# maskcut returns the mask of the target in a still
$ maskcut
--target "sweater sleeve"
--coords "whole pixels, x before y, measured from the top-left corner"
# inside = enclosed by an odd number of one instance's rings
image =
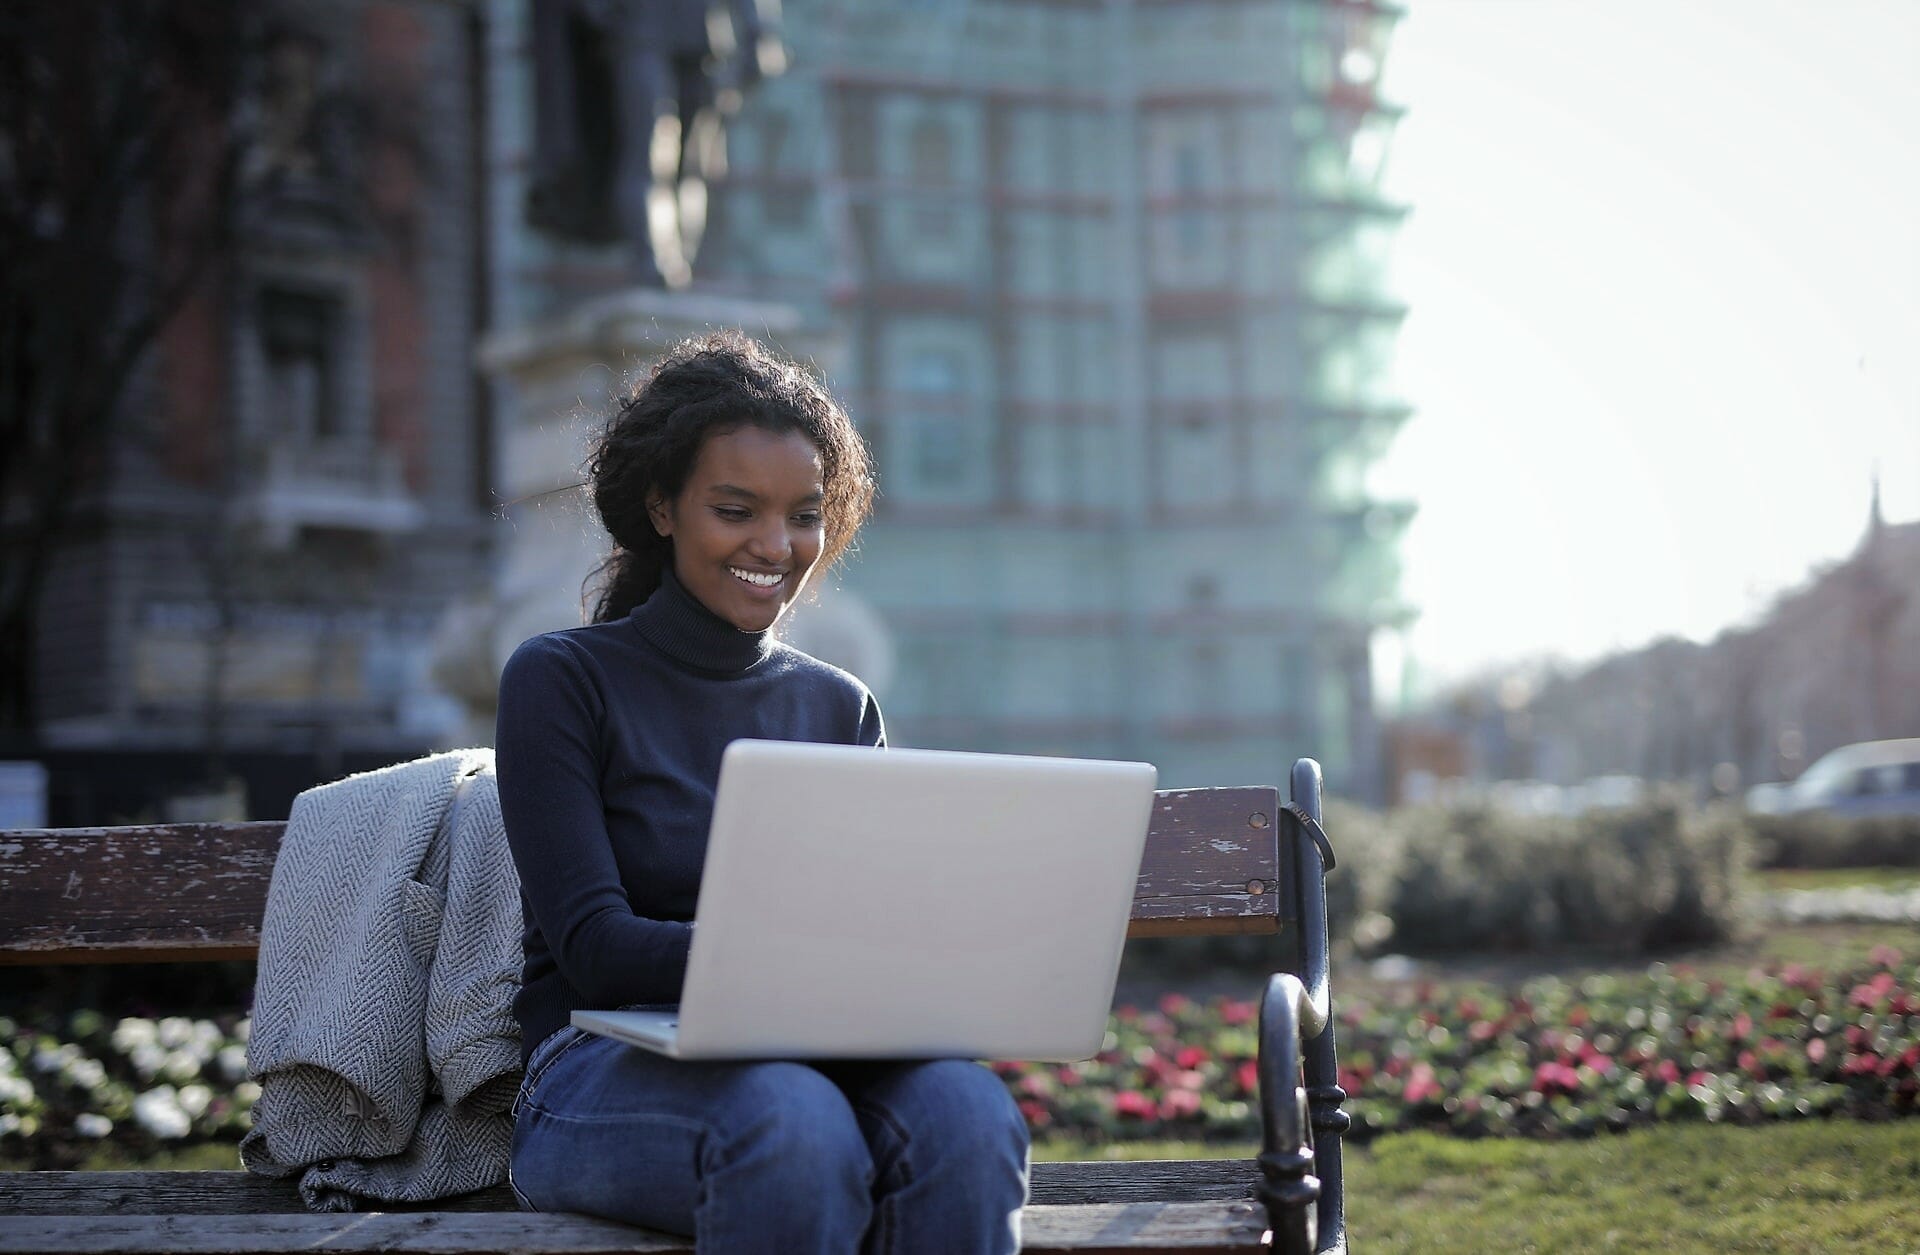
[[[578,658],[563,640],[537,636],[520,645],[505,666],[500,683],[496,735],[496,769],[502,814],[509,844],[532,917],[565,979],[597,1008],[679,999],[692,934],[689,923],[642,918],[633,912],[613,854],[600,790],[603,701]]]
[[[885,748],[887,744],[882,715],[876,700],[870,691],[865,691],[863,685],[863,696],[859,729],[856,735],[856,744]]]

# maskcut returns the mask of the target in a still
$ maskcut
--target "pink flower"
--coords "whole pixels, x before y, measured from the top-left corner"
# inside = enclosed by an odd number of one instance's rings
[[[1053,1123],[1051,1113],[1044,1104],[1031,1099],[1026,1099],[1019,1102],[1019,1108],[1030,1127],[1043,1128]]]
[[[1208,1052],[1203,1048],[1196,1046],[1187,1046],[1179,1050],[1175,1056],[1175,1061],[1178,1067],[1184,1070],[1191,1070],[1199,1067],[1208,1060]]]
[[[1415,1065],[1403,1091],[1403,1100],[1409,1104],[1418,1105],[1439,1100],[1444,1092],[1438,1082],[1433,1068],[1424,1061]]]
[[[1805,1054],[1810,1063],[1817,1065],[1824,1061],[1828,1052],[1827,1042],[1822,1038],[1814,1038],[1807,1043]]]
[[[1257,1064],[1250,1060],[1241,1064],[1236,1073],[1236,1080],[1241,1090],[1249,1095],[1257,1094],[1259,1087],[1259,1077]]]
[[[1189,1011],[1194,1005],[1191,999],[1179,992],[1172,992],[1165,995],[1160,999],[1159,1006],[1161,1012],[1170,1017],[1177,1017]]]
[[[1169,1092],[1162,1101],[1159,1108],[1159,1117],[1164,1120],[1173,1120],[1192,1117],[1199,1114],[1201,1106],[1201,1095],[1195,1090],[1180,1089]]]
[[[1231,1027],[1237,1027],[1251,1023],[1257,1014],[1254,1005],[1250,1000],[1226,1000],[1221,1003],[1219,1014],[1222,1023]]]
[[[1138,1090],[1124,1090],[1115,1095],[1113,1102],[1115,1113],[1120,1116],[1138,1119],[1150,1119],[1156,1116],[1157,1108],[1153,1100]]]
[[[1750,1015],[1742,1011],[1734,1019],[1729,1035],[1729,1040],[1738,1041],[1747,1039],[1752,1033],[1753,1023]]]
[[[1532,1088],[1545,1095],[1556,1093],[1573,1094],[1579,1091],[1580,1082],[1577,1072],[1573,1068],[1559,1062],[1544,1062],[1537,1067]]]
[[[1653,1073],[1654,1078],[1668,1085],[1677,1084],[1681,1078],[1681,1074],[1677,1064],[1673,1060],[1663,1059],[1656,1066]]]
[[[1875,965],[1884,968],[1892,968],[1898,966],[1901,961],[1901,955],[1899,951],[1890,946],[1882,944],[1874,947],[1869,954],[1869,961]]]

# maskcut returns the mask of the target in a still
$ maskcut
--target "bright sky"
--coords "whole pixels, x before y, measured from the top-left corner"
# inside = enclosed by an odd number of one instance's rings
[[[1408,107],[1389,158],[1389,193],[1413,206],[1394,255],[1395,287],[1411,309],[1396,352],[1396,383],[1417,411],[1372,481],[1376,490],[1420,504],[1404,548],[1404,594],[1424,612],[1408,641],[1420,687],[1497,660],[1552,654],[1580,660],[1672,633],[1700,639],[1758,615],[1773,596],[1852,548],[1864,528],[1875,462],[1890,522],[1920,516],[1920,2],[1880,0],[1413,0],[1387,57],[1387,93]]]

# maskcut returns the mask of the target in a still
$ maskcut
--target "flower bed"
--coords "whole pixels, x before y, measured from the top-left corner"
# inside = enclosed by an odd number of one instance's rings
[[[1517,992],[1423,983],[1375,1003],[1349,1002],[1337,1014],[1342,1079],[1356,1140],[1400,1130],[1427,1129],[1462,1135],[1575,1136],[1674,1119],[1743,1122],[1843,1115],[1872,1119],[1915,1114],[1920,1090],[1920,972],[1883,947],[1866,970],[1832,979],[1796,965],[1754,972],[1736,981],[1708,980],[1683,967],[1654,964],[1642,976],[1530,981]],[[1119,1008],[1104,1051],[1092,1062],[1072,1065],[996,1064],[1036,1131],[1093,1141],[1150,1138],[1220,1140],[1257,1138],[1255,1004],[1224,999],[1203,1005],[1173,994],[1154,1009]]]
[[[1725,982],[1659,963],[1634,976],[1534,980],[1515,991],[1423,982],[1372,1002],[1351,1001],[1339,1008],[1337,1032],[1355,1139],[1420,1128],[1467,1136],[1577,1136],[1662,1121],[1747,1122],[1833,1116],[1884,1119],[1920,1111],[1920,971],[1883,946],[1864,969],[1833,977],[1789,964]],[[0,1156],[48,1167],[70,1164],[103,1143],[131,1162],[164,1147],[240,1139],[260,1089],[245,1077],[245,1017],[108,1020],[93,1011],[0,1024]],[[1224,998],[1204,1004],[1173,993],[1152,1008],[1119,1007],[1100,1055],[1082,1064],[996,1064],[1036,1133],[1091,1142],[1154,1139],[1241,1141],[1258,1138],[1256,1005]]]

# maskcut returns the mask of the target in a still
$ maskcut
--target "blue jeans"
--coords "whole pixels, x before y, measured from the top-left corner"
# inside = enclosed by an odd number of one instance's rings
[[[1017,1252],[1028,1177],[1028,1128],[1002,1082],[984,1067],[962,1060],[911,1062],[683,1062],[566,1025],[536,1046],[515,1102],[509,1182],[523,1209],[578,1212],[694,1237],[700,1251],[891,1255]]]

